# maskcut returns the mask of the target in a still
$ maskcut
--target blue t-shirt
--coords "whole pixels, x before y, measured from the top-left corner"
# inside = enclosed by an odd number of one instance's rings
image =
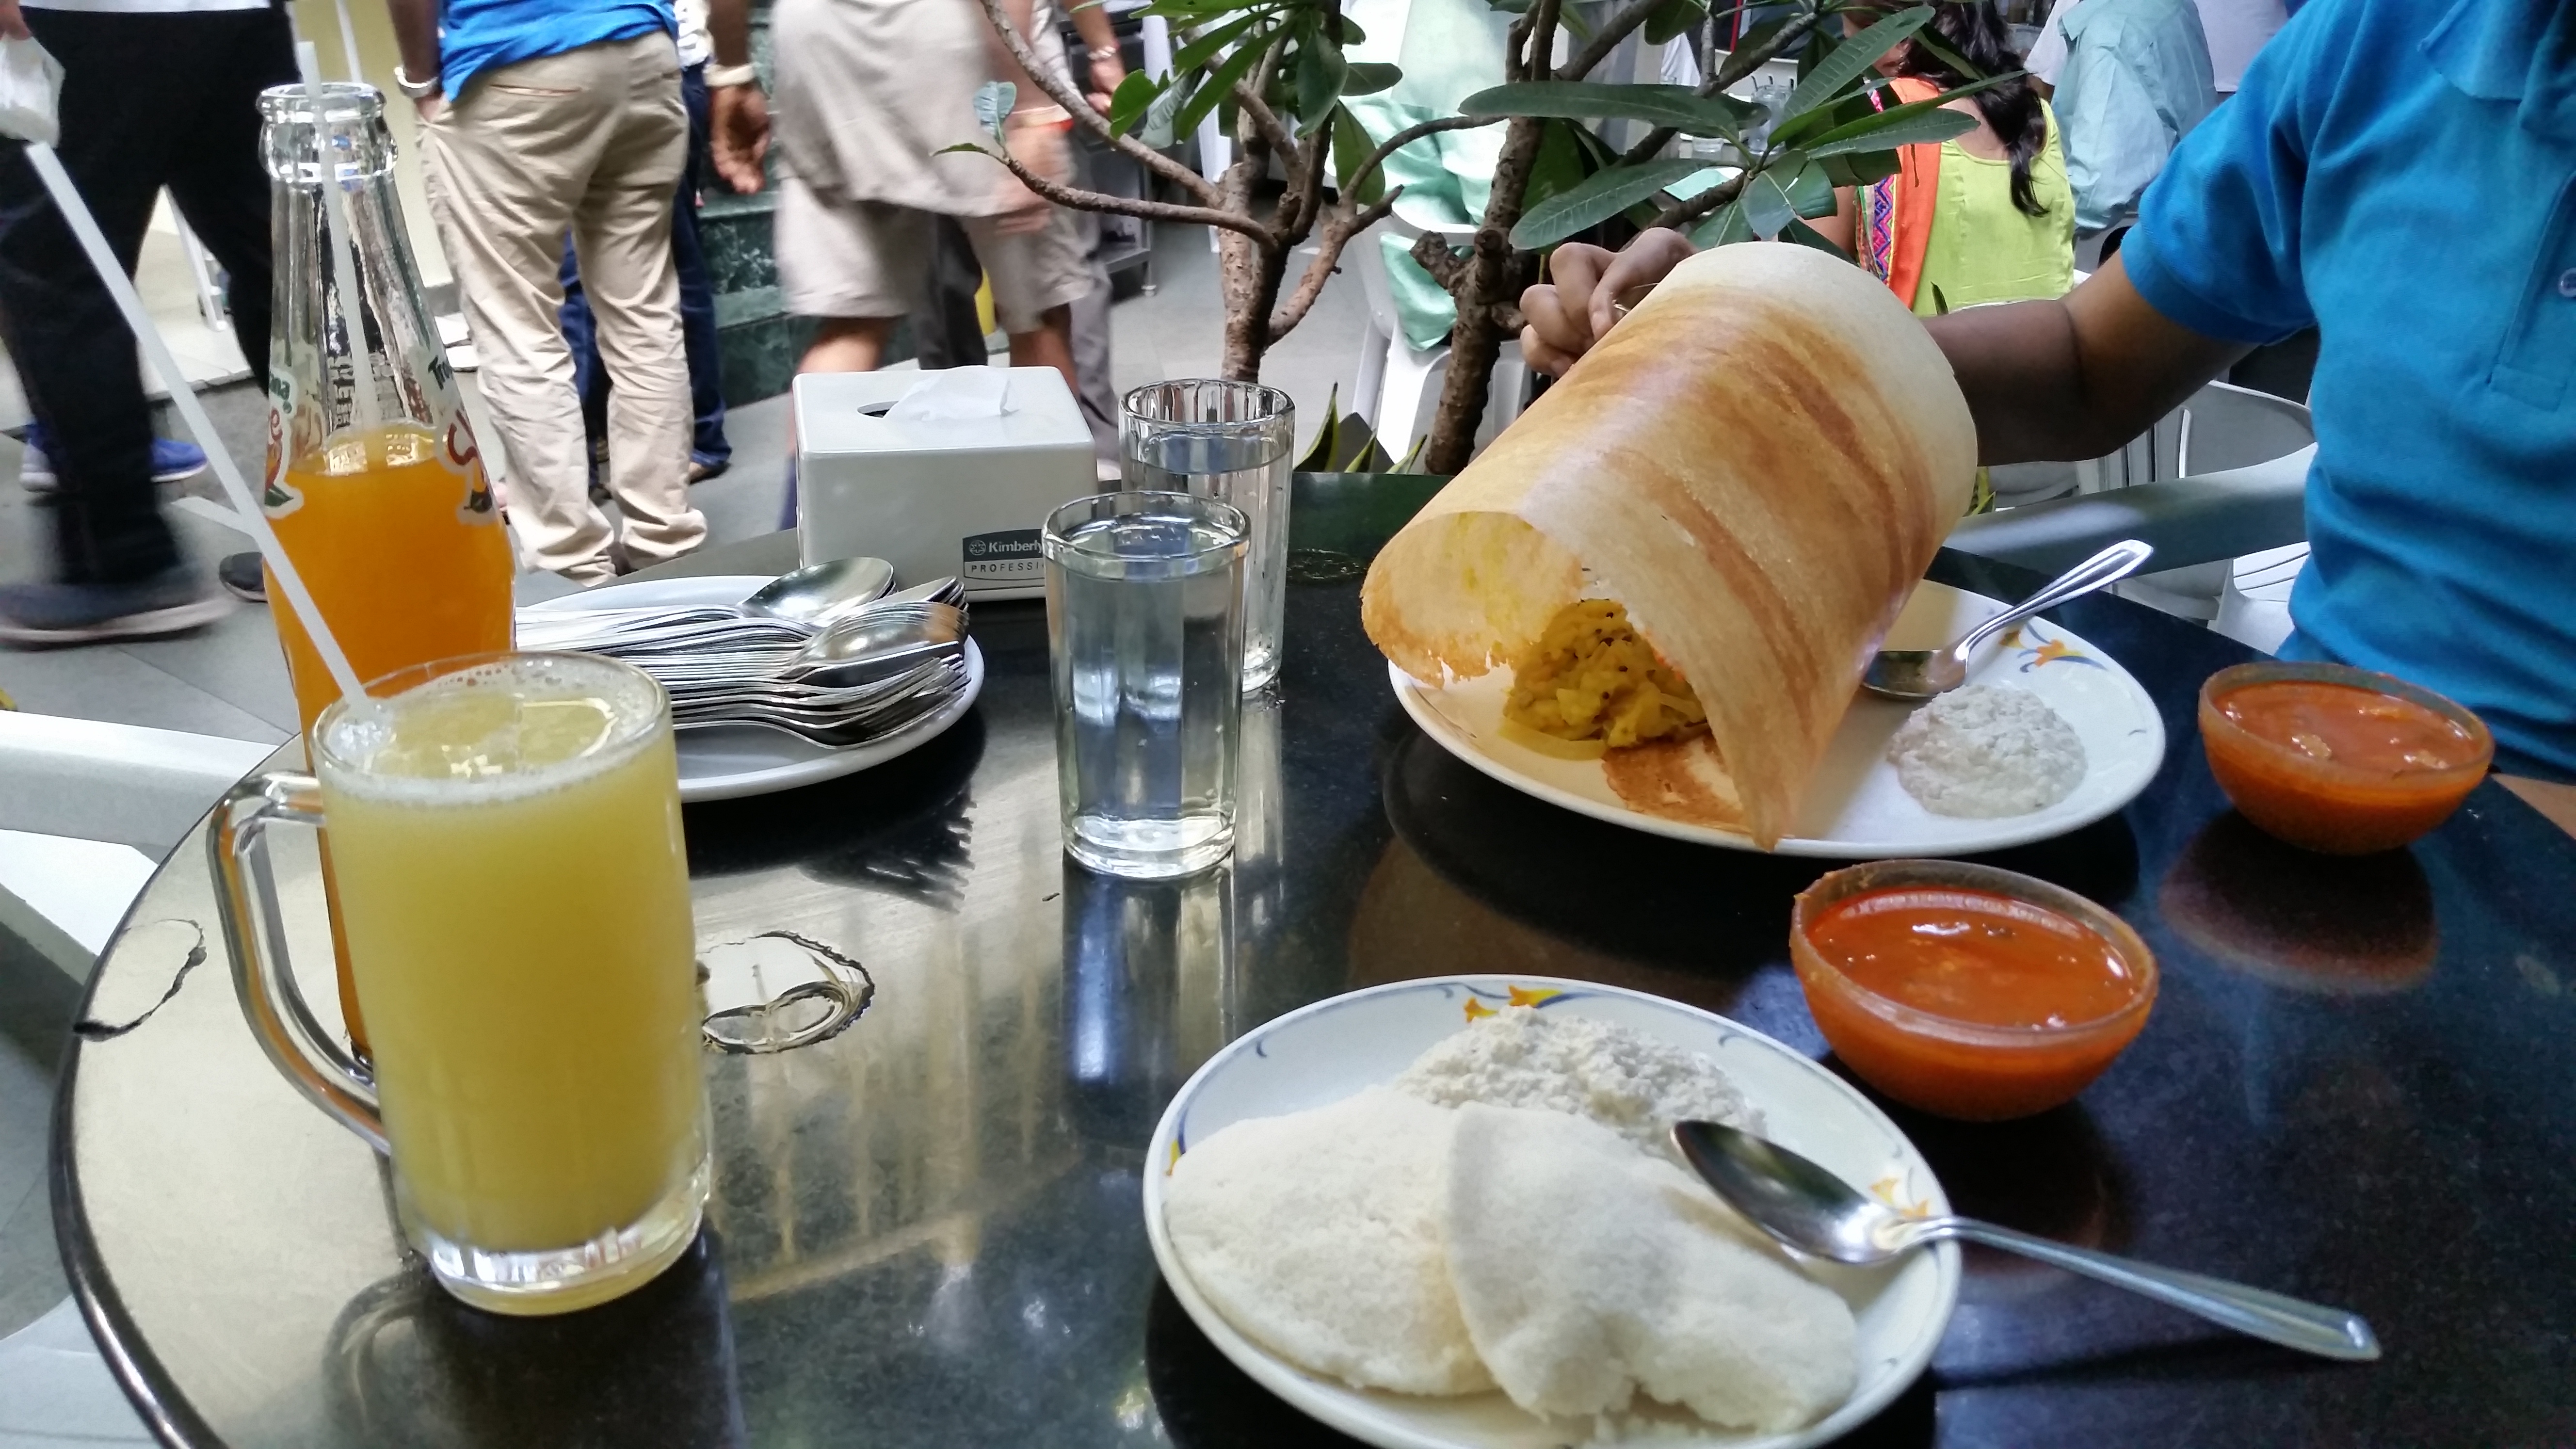
[[[483,71],[524,61],[566,53],[585,46],[658,32],[677,35],[672,0],[444,0],[441,21],[441,84],[446,95],[457,99]]]
[[[2305,504],[2311,559],[2292,596],[2292,618],[2308,651],[2419,682],[2479,711],[2499,740],[2499,767],[2576,777],[2576,3],[2554,0],[2311,0],[2254,60],[2237,95],[2188,135],[2149,190],[2120,257],[2142,296],[2163,315],[2211,337],[2258,344],[2316,325],[2322,341],[2310,399],[2319,445]]]

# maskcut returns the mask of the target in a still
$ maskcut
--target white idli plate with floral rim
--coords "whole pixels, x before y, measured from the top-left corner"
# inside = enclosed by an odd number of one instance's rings
[[[1972,660],[1967,682],[2008,685],[2029,691],[2067,720],[2088,756],[2086,777],[2068,797],[2044,811],[1985,820],[1935,815],[1906,793],[1885,753],[1890,738],[1914,707],[1859,691],[1809,783],[1793,831],[1773,848],[1780,854],[1848,859],[1961,855],[2000,849],[2058,836],[2110,815],[2143,791],[2162,763],[2166,733],[2152,697],[2117,662],[2076,635],[2042,619],[2016,626]],[[1748,850],[1756,848],[1744,834],[1644,813],[1619,799],[1598,761],[1553,758],[1502,737],[1498,728],[1513,674],[1506,668],[1437,688],[1388,666],[1395,693],[1408,714],[1435,742],[1477,770],[1532,796],[1594,818],[1673,838]],[[1918,585],[1885,643],[1888,648],[1940,648],[2007,607],[1998,601],[1929,581]]]
[[[1238,1120],[1312,1109],[1392,1079],[1429,1047],[1481,1015],[1515,1003],[1622,1024],[1717,1061],[1762,1117],[1762,1133],[1903,1210],[1944,1215],[1949,1203],[1925,1160],[1889,1119],[1848,1084],[1789,1047],[1715,1014],[1632,990],[1562,979],[1457,976],[1389,984],[1333,997],[1270,1021],[1225,1047],[1194,1073],[1167,1107],[1149,1144],[1142,1198],[1149,1239],[1164,1277],[1186,1312],[1225,1356],[1270,1392],[1335,1429],[1386,1449],[1557,1449],[1569,1435],[1518,1409],[1498,1392],[1455,1398],[1430,1398],[1359,1389],[1290,1365],[1234,1330],[1196,1288],[1174,1250],[1164,1224],[1164,1180],[1189,1145]],[[1654,1438],[1655,1445],[1735,1449],[1796,1449],[1837,1439],[1881,1411],[1925,1369],[1954,1309],[1961,1277],[1957,1249],[1946,1243],[1869,1271],[1815,1262],[1809,1271],[1849,1301],[1859,1326],[1858,1384],[1850,1400],[1826,1419],[1794,1433],[1764,1435],[1705,1427],[1694,1436]]]

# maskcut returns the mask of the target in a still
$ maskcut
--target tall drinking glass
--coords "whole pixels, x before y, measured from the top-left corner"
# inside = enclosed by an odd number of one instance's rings
[[[440,1283],[468,1304],[512,1314],[575,1310],[632,1291],[679,1257],[695,1236],[710,1180],[694,946],[668,701],[651,677],[616,661],[579,654],[480,655],[403,670],[370,686],[375,699],[331,705],[309,736],[317,777],[269,773],[244,782],[218,808],[210,843],[238,994],[255,1035],[288,1078],[318,1105],[391,1156],[398,1218]],[[372,1024],[372,1081],[317,1028],[293,982],[263,837],[279,819],[330,829],[338,904],[356,990]]]
[[[1064,847],[1079,863],[1103,873],[1136,878],[1179,876],[1214,865],[1232,850],[1245,635],[1243,606],[1248,525],[1242,512],[1218,500],[1183,493],[1130,491],[1077,499],[1049,515],[1043,536]]]
[[[1293,404],[1284,392],[1256,384],[1216,380],[1179,380],[1139,387],[1125,395],[1122,430],[1123,480],[1129,489],[1191,493],[1215,498],[1242,511],[1250,525],[1245,604],[1244,691],[1260,690],[1277,676],[1281,660],[1295,419]]]

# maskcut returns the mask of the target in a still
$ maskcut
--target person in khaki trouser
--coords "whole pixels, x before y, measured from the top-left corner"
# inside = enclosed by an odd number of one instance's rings
[[[685,160],[688,133],[668,0],[387,0],[405,57],[396,82],[421,108],[428,196],[478,344],[482,392],[514,464],[511,520],[541,566],[583,583],[614,576],[612,525],[590,500],[588,456],[571,354],[560,327],[562,243],[569,229],[596,322],[597,344],[611,376],[607,485],[625,519],[624,554],[630,567],[674,559],[703,543],[707,525],[686,494],[693,413],[671,247],[671,195]]]

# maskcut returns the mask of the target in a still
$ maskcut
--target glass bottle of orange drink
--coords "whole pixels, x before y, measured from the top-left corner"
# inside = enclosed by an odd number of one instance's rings
[[[275,87],[261,96],[264,158],[272,179],[274,258],[268,458],[262,508],[359,679],[370,680],[435,660],[510,648],[514,556],[408,247],[381,93],[366,85],[342,83]],[[273,610],[305,730],[338,694],[335,683],[290,609]],[[323,859],[345,1021],[362,1056],[366,1037],[350,980],[326,838]]]

